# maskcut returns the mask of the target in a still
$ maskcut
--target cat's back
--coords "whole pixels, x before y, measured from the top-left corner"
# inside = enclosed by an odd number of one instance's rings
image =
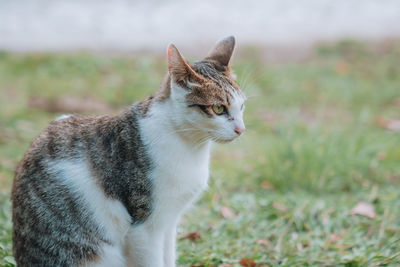
[[[33,183],[48,180],[52,177],[48,176],[49,167],[52,163],[64,160],[71,160],[82,157],[82,156],[90,145],[87,141],[96,139],[93,135],[94,128],[99,126],[99,122],[109,121],[109,117],[79,116],[70,116],[52,121],[38,137],[33,141],[16,168],[12,195],[13,201],[20,193],[17,191],[22,187],[27,186],[26,183]]]
[[[12,193],[13,211],[13,229],[14,255],[19,266],[69,266],[76,265],[80,260],[89,259],[96,256],[98,245],[104,238],[96,222],[90,219],[89,210],[82,208],[81,196],[72,191],[64,177],[68,171],[67,165],[63,170],[56,170],[57,164],[71,162],[82,154],[85,145],[83,139],[86,131],[90,131],[93,120],[97,120],[100,118],[74,116],[69,118],[51,122],[49,126],[35,139],[16,169]]]
[[[82,262],[96,260],[105,245],[114,245],[119,242],[121,235],[132,222],[146,217],[149,210],[150,192],[146,175],[146,170],[149,164],[144,149],[140,144],[140,136],[137,125],[137,116],[130,111],[116,116],[74,116],[53,121],[35,140],[16,169],[12,193],[13,211],[13,229],[14,255],[19,266],[75,266]],[[131,195],[136,196],[134,200],[130,199]],[[132,183],[126,183],[130,178]]]
[[[119,160],[127,161],[131,160],[136,156],[135,153],[123,153],[127,150],[135,150],[137,146],[140,150],[141,143],[141,139],[138,127],[138,115],[133,112],[125,112],[121,114],[113,116],[91,116],[73,115],[63,116],[52,121],[46,128],[33,142],[16,168],[15,177],[14,181],[26,178],[32,179],[35,177],[28,175],[44,171],[52,163],[64,160],[73,160],[85,158],[89,161],[98,161],[100,158],[104,160],[103,164],[120,164]],[[92,171],[96,171],[94,167]]]
[[[74,157],[74,153],[78,152],[82,146],[85,140],[85,136],[92,132],[95,125],[101,121],[108,120],[108,117],[98,116],[87,116],[71,115],[64,118],[56,119],[47,126],[31,144],[17,168],[16,175],[18,178],[20,170],[26,170],[30,168],[32,163],[36,161],[41,161],[47,159],[63,158]]]

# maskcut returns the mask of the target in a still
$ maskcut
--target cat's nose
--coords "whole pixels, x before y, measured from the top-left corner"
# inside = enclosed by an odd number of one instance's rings
[[[240,136],[245,130],[245,127],[243,126],[236,126],[234,130],[236,134]]]

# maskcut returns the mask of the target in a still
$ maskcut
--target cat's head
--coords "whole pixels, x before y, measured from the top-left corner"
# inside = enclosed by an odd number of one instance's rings
[[[242,134],[245,129],[243,119],[244,103],[246,99],[244,94],[236,83],[231,68],[231,59],[235,44],[235,37],[227,37],[218,42],[204,59],[191,64],[187,62],[173,44],[169,45],[168,50],[168,66],[170,78],[170,97],[179,115],[174,116],[174,120],[185,129],[195,129],[203,135],[217,142],[228,142],[233,140]]]

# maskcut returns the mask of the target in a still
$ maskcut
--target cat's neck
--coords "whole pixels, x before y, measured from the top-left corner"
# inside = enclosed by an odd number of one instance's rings
[[[168,145],[169,142],[179,141],[188,149],[194,152],[209,151],[211,142],[204,134],[188,123],[183,123],[179,114],[176,110],[173,102],[169,98],[162,101],[153,101],[149,107],[145,116],[140,120],[140,124],[146,139],[153,145]]]

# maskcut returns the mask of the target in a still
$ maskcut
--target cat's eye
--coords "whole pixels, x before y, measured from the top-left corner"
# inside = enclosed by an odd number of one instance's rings
[[[225,107],[222,105],[214,105],[213,104],[212,109],[216,115],[221,115],[225,113]]]

